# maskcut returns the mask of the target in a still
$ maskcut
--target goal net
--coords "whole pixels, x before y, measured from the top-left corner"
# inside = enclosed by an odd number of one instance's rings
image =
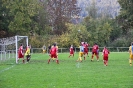
[[[2,38],[0,40],[0,62],[3,62],[11,60],[16,61],[16,63],[18,63],[17,58],[18,60],[18,50],[20,45],[23,44],[23,45],[25,49],[28,45],[28,36],[12,36],[14,37]]]

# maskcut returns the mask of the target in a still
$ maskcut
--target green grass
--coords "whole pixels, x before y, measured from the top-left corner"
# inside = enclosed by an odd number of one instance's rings
[[[46,64],[49,57],[47,54],[33,54],[31,60],[31,62],[26,64],[22,64],[22,61],[19,61],[19,64],[15,64],[15,60],[11,59],[10,61],[7,61],[0,63],[0,88],[133,88],[133,67],[129,66],[128,59],[129,56],[128,53],[111,53],[109,57],[109,61],[108,66],[104,66],[103,63],[101,53],[100,56],[100,60],[98,63],[95,58],[93,62],[90,61],[90,57],[87,57],[87,59],[81,63],[76,61],[78,57],[78,53],[76,53],[74,58],[68,58],[68,53],[64,54],[59,54],[59,56],[60,64],[56,64],[55,62],[51,61],[50,64]]]

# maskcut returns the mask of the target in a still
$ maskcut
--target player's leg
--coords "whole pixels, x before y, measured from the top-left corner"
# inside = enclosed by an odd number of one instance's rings
[[[82,57],[81,59],[82,56],[82,53],[80,52],[79,51],[79,56],[77,61],[82,61]]]
[[[108,56],[104,56],[104,65],[107,66],[108,64]]]
[[[27,55],[27,61],[28,63],[30,59],[30,55]]]
[[[87,55],[89,58],[89,54],[87,50]]]
[[[91,61],[95,60],[94,59],[95,52],[92,52]]]
[[[133,55],[130,55],[129,63],[131,67],[132,65]]]
[[[24,56],[22,53],[20,57],[22,58],[22,62],[25,63]]]
[[[68,57],[69,59],[72,54],[70,53]]]
[[[97,61],[99,61],[99,54],[96,54]]]
[[[81,54],[79,55],[81,55],[79,59],[80,59],[80,62],[82,62],[83,52],[81,52]]]
[[[95,55],[98,62],[99,60],[99,52],[96,52]]]
[[[105,56],[103,56],[103,60],[104,66],[106,64],[105,61]]]
[[[28,63],[28,55],[26,55],[26,60]]]
[[[86,58],[86,52],[83,53],[84,61]]]
[[[58,56],[56,55],[53,57],[56,58],[56,63],[59,64]]]
[[[24,64],[25,62],[24,57],[22,59],[24,60],[22,60]]]
[[[74,56],[74,51],[73,53],[73,58]]]
[[[53,55],[51,54],[49,60],[48,58],[48,63],[49,65],[50,61],[53,57]]]
[[[108,57],[106,61],[106,66],[108,66]]]

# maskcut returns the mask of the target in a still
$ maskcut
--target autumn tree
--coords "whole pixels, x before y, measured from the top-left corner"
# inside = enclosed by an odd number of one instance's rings
[[[55,33],[56,34],[61,34],[67,30],[66,25],[65,27],[65,23],[67,23],[71,22],[71,19],[75,16],[79,16],[80,8],[77,7],[77,0],[48,0],[48,3],[47,10],[49,14],[49,21],[50,25],[52,28],[52,29]]]

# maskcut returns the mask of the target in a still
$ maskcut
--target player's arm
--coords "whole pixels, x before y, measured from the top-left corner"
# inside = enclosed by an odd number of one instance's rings
[[[102,57],[104,54],[104,49],[102,52]]]

